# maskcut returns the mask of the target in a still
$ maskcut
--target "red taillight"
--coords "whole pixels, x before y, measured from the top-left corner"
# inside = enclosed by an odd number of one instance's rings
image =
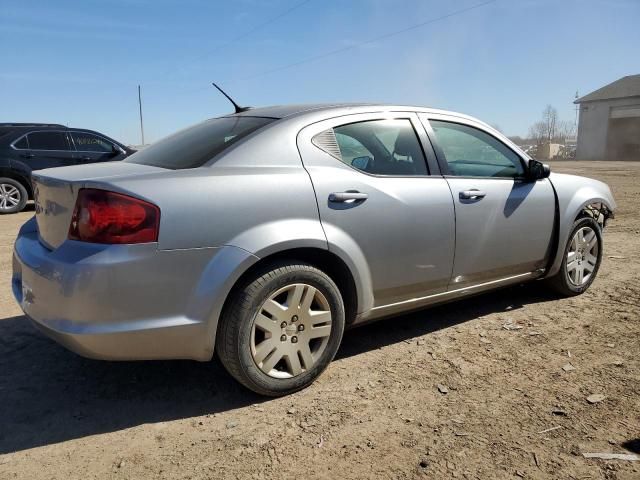
[[[158,238],[160,211],[157,206],[134,197],[104,190],[94,189],[80,189],[78,195],[68,235],[69,239],[94,243],[115,244],[127,244],[156,242]]]

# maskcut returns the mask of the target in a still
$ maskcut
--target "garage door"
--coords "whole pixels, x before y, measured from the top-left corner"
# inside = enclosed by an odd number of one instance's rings
[[[640,105],[611,108],[608,125],[607,142],[607,159],[614,160],[640,160]]]
[[[640,105],[632,105],[634,106],[614,107],[612,108],[610,114],[610,118],[625,118],[640,117]]]

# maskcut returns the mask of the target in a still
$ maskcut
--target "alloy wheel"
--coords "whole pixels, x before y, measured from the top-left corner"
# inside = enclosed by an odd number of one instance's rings
[[[295,283],[281,288],[269,296],[260,308],[255,316],[251,332],[251,353],[256,365],[266,374],[275,378],[289,378],[297,376],[311,369],[325,350],[331,333],[332,323],[332,316],[328,300],[319,289],[307,284]]]
[[[13,185],[6,183],[0,183],[0,210],[7,210],[11,209],[15,207],[20,204],[21,198],[21,194],[20,190]]]
[[[568,250],[566,259],[568,280],[575,286],[580,286],[584,285],[588,282],[598,263],[599,249],[598,238],[595,231],[590,227],[582,227],[576,231],[572,239]]]

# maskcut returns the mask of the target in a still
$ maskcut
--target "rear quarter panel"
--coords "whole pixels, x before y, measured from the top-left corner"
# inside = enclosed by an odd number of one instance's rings
[[[124,178],[113,182],[114,189],[147,199],[160,207],[161,217],[158,248],[162,250],[216,247],[231,245],[244,249],[258,256],[265,256],[293,242],[308,240],[308,243],[326,248],[326,242],[319,220],[315,198],[309,177],[301,166],[239,166],[229,167],[217,166],[192,170],[176,171],[172,175],[160,174],[128,179]],[[96,187],[105,188],[107,182],[97,182]],[[86,186],[93,186],[90,180]]]

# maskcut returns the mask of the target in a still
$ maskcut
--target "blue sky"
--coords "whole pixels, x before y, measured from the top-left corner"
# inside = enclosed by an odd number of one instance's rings
[[[302,0],[175,0],[111,0],[57,1],[0,0],[0,121],[48,121],[96,129],[127,143],[140,143],[137,104],[137,85],[142,84],[146,140],[155,140],[189,124],[230,112],[230,105],[208,85],[213,79],[225,87],[240,103],[255,106],[285,103],[340,101],[367,101],[431,106],[465,112],[500,127],[507,135],[524,135],[548,103],[556,106],[562,119],[573,120],[575,91],[585,94],[624,75],[640,73],[640,0],[500,0],[379,41],[358,45],[373,38],[480,4],[484,0],[309,0],[286,15],[238,39],[243,34],[300,4]],[[345,51],[287,69],[278,68],[347,47]]]

